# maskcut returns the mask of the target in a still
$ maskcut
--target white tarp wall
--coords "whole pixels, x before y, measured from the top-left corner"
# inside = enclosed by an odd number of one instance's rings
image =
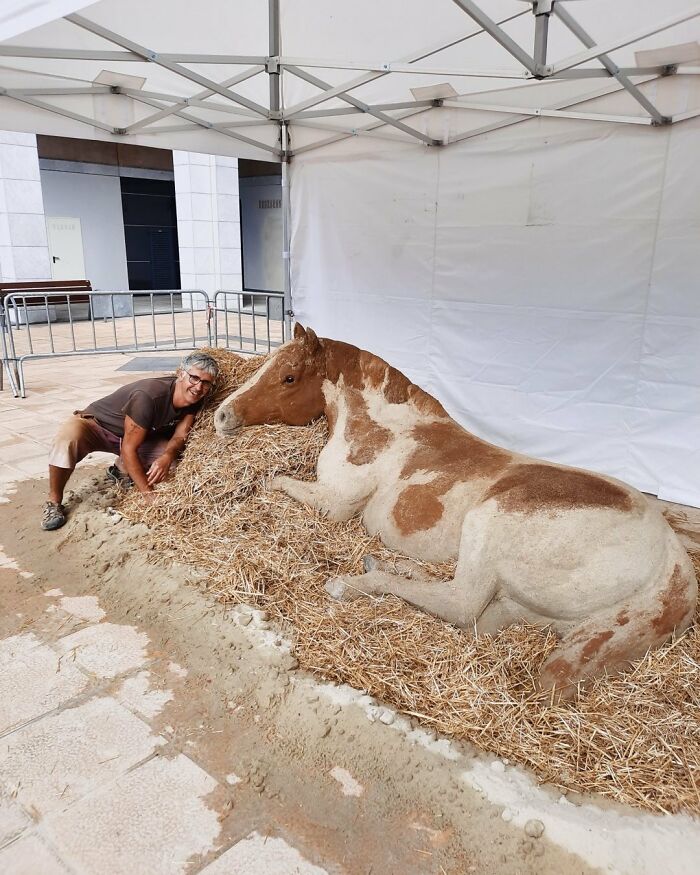
[[[357,138],[297,157],[292,164],[292,282],[296,318],[321,333],[377,352],[441,400],[459,422],[482,437],[525,453],[609,473],[665,499],[700,506],[700,175],[697,168],[700,119],[654,130],[586,121],[535,119],[440,150]],[[610,98],[594,107],[602,113],[611,106]]]

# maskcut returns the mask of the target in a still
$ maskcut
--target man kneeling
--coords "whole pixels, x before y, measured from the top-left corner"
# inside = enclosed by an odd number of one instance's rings
[[[196,417],[212,389],[218,373],[217,361],[205,353],[194,352],[183,361],[175,376],[142,379],[124,386],[75,413],[60,428],[49,452],[49,498],[43,509],[42,528],[46,530],[58,529],[65,524],[66,514],[62,503],[64,489],[77,463],[91,452],[102,451],[113,453],[118,456],[116,463],[108,472],[115,480],[130,478],[147,500],[152,500],[154,486],[166,478],[172,465],[183,449]]]

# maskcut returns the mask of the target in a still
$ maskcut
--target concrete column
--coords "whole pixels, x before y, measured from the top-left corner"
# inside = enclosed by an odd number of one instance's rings
[[[34,134],[0,131],[0,280],[8,281],[43,280],[51,279],[51,271],[36,141]]]
[[[218,290],[241,291],[242,283],[240,220],[237,159],[182,151],[173,151],[181,279],[182,288],[204,289],[211,297]]]

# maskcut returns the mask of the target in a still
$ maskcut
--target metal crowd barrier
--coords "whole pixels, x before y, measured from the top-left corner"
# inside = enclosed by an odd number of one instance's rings
[[[213,302],[214,327],[213,332],[216,346],[244,353],[268,353],[283,343],[286,338],[284,306],[284,297],[282,293],[255,291],[228,291],[222,290],[215,294]]]
[[[9,383],[15,397],[26,397],[24,362],[30,359],[116,353],[166,351],[213,345],[211,326],[211,309],[207,294],[201,290],[156,290],[147,292],[125,291],[96,291],[71,293],[24,289],[5,295],[0,310],[0,333],[2,337],[2,368],[7,374]]]
[[[182,350],[200,346],[221,347],[243,353],[269,353],[286,340],[286,326],[282,293],[268,292],[218,291],[212,301],[204,290],[104,291],[85,291],[75,292],[24,289],[6,294],[0,307],[0,328],[2,359],[0,367],[0,390],[6,372],[14,397],[26,397],[24,361],[66,356]]]

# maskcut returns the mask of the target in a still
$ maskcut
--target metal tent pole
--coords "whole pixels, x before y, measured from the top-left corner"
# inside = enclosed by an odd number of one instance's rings
[[[289,181],[289,154],[288,127],[281,117],[282,93],[281,70],[279,60],[281,53],[281,37],[280,0],[268,0],[269,16],[269,57],[267,61],[267,71],[269,75],[270,93],[270,118],[278,122],[282,164],[283,267],[284,294],[283,305],[283,340],[291,338],[292,317],[290,255],[290,219],[291,215]]]
[[[657,124],[665,124],[670,122],[643,93],[617,66],[607,54],[600,54],[597,59],[603,66],[608,73],[618,80],[621,84],[651,116]],[[564,7],[557,4],[554,10],[559,18],[574,35],[589,49],[595,45],[595,41]]]
[[[269,57],[267,61],[267,71],[269,75],[270,110],[272,118],[278,118],[281,102],[281,82],[279,62],[281,38],[280,33],[280,5],[279,0],[268,0],[269,20]]]
[[[533,57],[539,69],[546,65],[549,22],[549,18],[552,12],[553,0],[534,0],[533,5],[533,12],[535,16],[535,39]]]
[[[284,285],[284,330],[283,339],[290,339],[292,335],[292,326],[293,314],[291,288],[291,205],[289,181],[289,148],[287,123],[285,122],[281,129],[283,158],[282,169],[282,199],[283,221],[283,263]]]

